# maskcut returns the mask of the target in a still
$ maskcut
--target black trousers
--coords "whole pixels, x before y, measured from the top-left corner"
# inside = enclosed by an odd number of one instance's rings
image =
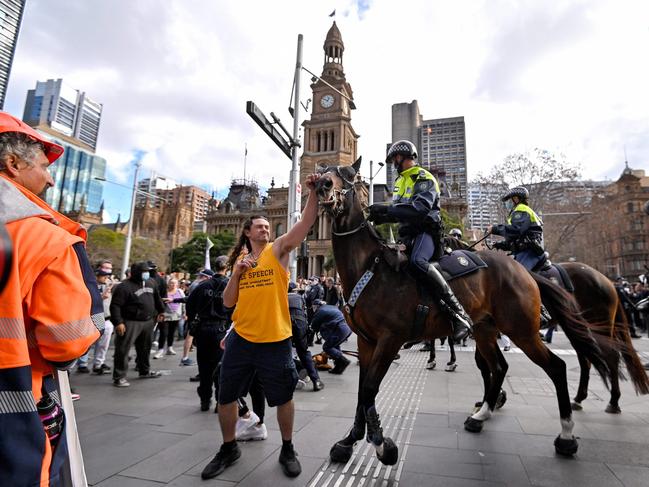
[[[216,400],[218,400],[219,383],[218,382],[218,374],[213,374],[223,355],[223,351],[220,347],[220,341],[224,338],[226,329],[225,325],[217,324],[210,324],[200,323],[193,335],[197,353],[197,359],[200,381],[197,391],[200,398],[201,402],[210,402],[213,393]]]
[[[250,385],[249,394],[252,401],[253,412],[260,418],[260,422],[263,423],[265,414],[265,398],[262,384],[261,383],[255,374]],[[244,397],[238,399],[239,415],[240,417],[246,414],[249,410],[249,409]]]
[[[293,342],[294,347],[302,365],[306,370],[310,379],[314,382],[319,380],[319,375],[313,361],[312,356],[308,348],[308,326],[306,322],[295,319],[297,320],[292,320]]]
[[[136,354],[136,362],[139,374],[144,375],[148,374],[150,368],[149,357],[152,341],[152,336],[155,323],[153,320],[143,321],[130,321],[125,321],[126,331],[123,336],[115,335],[115,351],[114,360],[113,379],[126,378],[128,367],[128,354],[131,347],[135,344]]]

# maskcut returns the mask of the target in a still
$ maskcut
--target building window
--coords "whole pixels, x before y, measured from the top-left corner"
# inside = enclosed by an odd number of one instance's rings
[[[627,213],[633,213],[634,209],[634,203],[632,202],[628,202],[627,205]]]

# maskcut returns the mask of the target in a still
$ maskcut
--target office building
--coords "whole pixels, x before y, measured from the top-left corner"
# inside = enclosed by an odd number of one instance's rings
[[[49,137],[64,147],[64,153],[49,169],[55,183],[53,187],[49,188],[45,195],[45,201],[58,211],[64,213],[75,212],[83,210],[94,213],[100,212],[103,200],[103,184],[106,174],[106,160],[89,151],[73,145],[62,139],[63,138]]]
[[[503,212],[501,209],[500,199],[503,194],[503,189],[486,184],[472,183],[468,187],[467,198],[468,196],[468,210],[467,227],[470,229],[486,230],[490,225],[501,223],[503,219]]]
[[[23,12],[25,4],[25,0],[0,0],[0,109],[4,109],[4,103],[18,37],[22,19]]]
[[[78,145],[93,152],[96,150],[103,105],[94,101],[88,97],[86,93],[70,87],[63,83],[62,79],[50,79],[43,82],[37,82],[35,89],[28,90],[23,119],[28,124],[45,132],[66,138],[72,144]]]
[[[417,146],[419,153],[419,164],[429,170],[438,179],[443,196],[460,199],[466,201],[467,197],[467,164],[465,123],[463,116],[424,120],[420,112],[417,99],[409,103],[400,103],[392,105],[392,141],[404,139],[410,140]],[[387,178],[390,188],[396,177],[392,167],[388,166]]]

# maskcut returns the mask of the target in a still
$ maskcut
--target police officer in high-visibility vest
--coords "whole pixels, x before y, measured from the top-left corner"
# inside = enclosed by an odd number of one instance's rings
[[[438,182],[431,173],[416,164],[417,152],[415,145],[407,140],[399,140],[391,145],[385,162],[392,163],[399,174],[393,192],[393,205],[377,204],[370,206],[368,219],[377,223],[400,222],[399,233],[400,237],[409,243],[411,248],[410,269],[417,277],[427,284],[441,302],[443,309],[448,313],[453,329],[453,338],[456,343],[464,339],[472,329],[472,321],[441,274],[430,262],[440,241],[442,226],[439,203],[440,194]]]
[[[525,187],[514,187],[501,198],[509,212],[506,224],[493,225],[490,230],[492,234],[505,237],[504,242],[498,242],[493,246],[498,249],[510,250],[515,260],[531,271],[535,270],[546,261],[543,238],[543,223],[541,219],[528,205],[529,193]]]

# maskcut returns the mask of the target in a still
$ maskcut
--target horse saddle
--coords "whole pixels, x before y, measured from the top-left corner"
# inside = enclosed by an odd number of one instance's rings
[[[547,260],[544,266],[540,269],[536,271],[539,275],[548,279],[565,290],[570,293],[574,293],[574,286],[566,270],[559,264],[554,264]]]
[[[462,250],[456,250],[441,257],[439,261],[434,263],[443,276],[447,281],[469,274],[476,271],[481,268],[486,268],[487,264],[474,252]],[[383,253],[383,257],[388,264],[397,271],[404,271],[408,263],[408,256],[406,253],[406,246],[400,243],[385,246]]]

